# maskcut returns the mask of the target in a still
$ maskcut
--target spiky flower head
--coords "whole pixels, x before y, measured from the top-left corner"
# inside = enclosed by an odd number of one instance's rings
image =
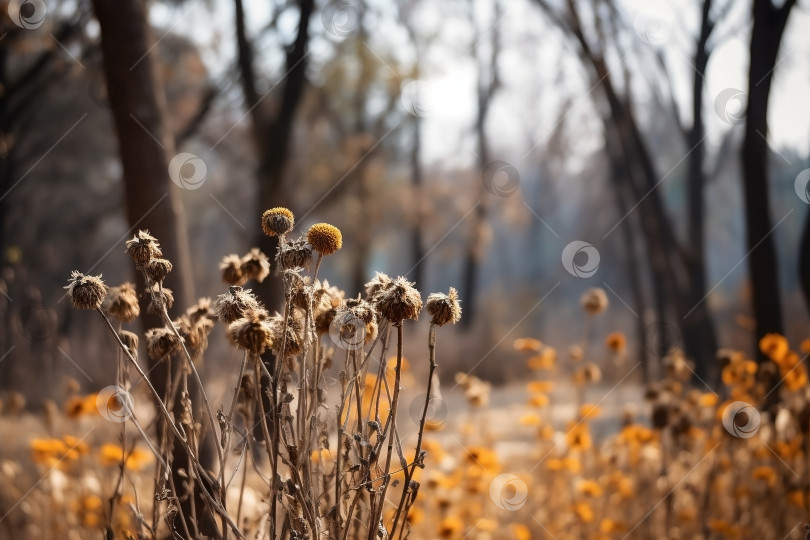
[[[277,262],[282,269],[303,268],[309,269],[313,256],[313,247],[307,242],[306,238],[302,237],[279,246],[276,258]]]
[[[408,281],[403,277],[398,277],[386,288],[376,293],[372,300],[379,313],[395,325],[401,324],[402,321],[408,319],[417,319],[422,309],[422,301],[419,291],[414,288],[414,284]]]
[[[143,230],[139,230],[132,239],[126,242],[126,251],[133,259],[137,266],[145,266],[151,259],[162,257],[162,252],[156,238],[150,235],[148,231]]]
[[[374,278],[365,284],[366,298],[371,299],[380,291],[385,289],[391,285],[393,281],[388,275],[377,271]]]
[[[220,268],[222,272],[222,278],[224,282],[232,286],[240,286],[244,284],[247,279],[241,269],[241,258],[235,254],[225,255],[220,263]]]
[[[68,296],[70,297],[75,308],[82,309],[96,309],[100,308],[107,292],[107,287],[101,279],[101,275],[97,276],[87,276],[77,271],[73,271],[69,280],[68,285],[64,287],[67,291]]]
[[[253,279],[260,283],[270,274],[270,263],[268,257],[257,248],[252,248],[249,253],[244,256],[241,260],[240,269],[246,280]]]
[[[112,316],[123,322],[129,322],[136,318],[141,313],[135,288],[132,283],[126,282],[119,286],[110,288],[104,302],[106,311]]]
[[[290,232],[294,226],[294,215],[289,209],[282,207],[275,207],[265,211],[262,216],[262,230],[268,236],[282,236]]]
[[[160,316],[163,313],[164,307],[167,312],[173,306],[174,298],[172,290],[166,287],[159,287],[161,286],[155,282],[150,289],[151,300],[147,308],[147,313]]]
[[[426,304],[427,309],[432,317],[431,323],[440,326],[448,323],[455,324],[461,319],[461,309],[456,289],[451,286],[447,294],[441,293],[436,293],[429,295]]]
[[[307,240],[314,250],[325,256],[332,254],[342,248],[342,232],[336,227],[326,223],[318,223],[309,228],[307,235]]]
[[[608,298],[605,292],[602,288],[597,287],[586,290],[581,297],[581,304],[586,313],[593,315],[599,314],[607,308],[609,303]]]
[[[165,326],[160,328],[154,328],[147,330],[145,337],[147,341],[147,352],[150,358],[154,360],[159,360],[172,352],[180,345],[180,341],[173,331]]]
[[[230,324],[238,319],[246,317],[249,312],[261,310],[261,306],[250,290],[245,290],[238,286],[231,286],[228,292],[218,296],[214,303],[213,308],[215,314],[224,324]]]
[[[162,283],[174,266],[172,264],[169,260],[161,258],[152,258],[144,268],[146,276],[154,283]]]
[[[138,335],[132,332],[126,330],[122,330],[119,334],[121,341],[127,348],[133,357],[137,357],[137,352],[139,340]]]
[[[248,313],[245,317],[236,320],[229,325],[228,330],[229,339],[241,349],[249,353],[257,356],[262,354],[269,348],[273,346],[272,336],[268,318],[265,312],[257,310]]]

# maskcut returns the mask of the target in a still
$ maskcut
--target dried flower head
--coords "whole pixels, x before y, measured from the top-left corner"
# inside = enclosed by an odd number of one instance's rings
[[[200,297],[196,304],[188,308],[185,313],[189,318],[193,324],[197,324],[200,320],[205,319],[216,320],[217,316],[214,309],[212,300],[208,297]]]
[[[264,312],[256,310],[248,313],[245,317],[238,319],[230,324],[228,328],[228,333],[229,339],[241,349],[253,355],[260,355],[273,345],[271,329],[270,330],[269,320]]]
[[[207,348],[208,342],[208,336],[214,325],[213,320],[204,316],[194,319],[187,313],[174,320],[174,323],[185,343],[188,350],[193,354],[198,353]]]
[[[87,276],[76,271],[73,271],[66,287],[68,296],[70,297],[75,308],[82,309],[96,309],[100,308],[107,292],[107,287],[102,281],[101,276]]]
[[[162,315],[164,308],[168,311],[173,306],[174,300],[173,293],[171,289],[161,286],[155,282],[150,289],[151,300],[147,308],[147,313],[155,315]]]
[[[583,294],[581,298],[581,304],[586,313],[593,315],[603,312],[608,306],[608,297],[603,289],[595,287],[587,290]]]
[[[302,321],[294,315],[288,317],[285,331],[284,317],[277,313],[270,319],[270,327],[272,335],[273,351],[278,357],[293,357],[301,353],[303,349],[304,337],[304,326]],[[282,352],[282,345],[284,349]]]
[[[136,318],[141,313],[135,288],[132,283],[126,282],[119,286],[110,288],[104,302],[106,311],[112,316],[123,322],[129,322]]]
[[[276,258],[277,262],[282,269],[303,268],[309,269],[313,256],[313,248],[303,236],[297,239],[279,246]]]
[[[249,253],[244,256],[241,260],[240,269],[244,276],[245,280],[254,279],[260,283],[270,274],[270,263],[268,257],[257,248],[252,248]]]
[[[625,351],[626,347],[626,339],[623,333],[619,332],[613,332],[607,336],[605,342],[608,348],[617,353],[621,353]]]
[[[263,232],[268,236],[282,236],[288,233],[293,229],[294,223],[294,215],[289,209],[282,207],[277,207],[266,210],[263,214],[261,219]]]
[[[147,352],[150,358],[154,360],[159,360],[174,351],[180,344],[179,339],[171,329],[164,327],[148,329],[145,335],[147,342]]]
[[[213,306],[214,311],[219,320],[226,324],[230,324],[239,319],[246,317],[249,312],[258,311],[262,310],[261,306],[249,289],[245,290],[238,286],[231,286],[228,292],[218,296]]]
[[[133,356],[137,358],[137,352],[139,340],[138,336],[134,333],[129,331],[124,330],[119,333],[120,340],[127,348]]]
[[[442,326],[448,323],[455,324],[460,320],[461,314],[461,309],[456,288],[450,287],[448,294],[440,293],[435,293],[428,296],[426,304],[426,308],[432,317],[431,324]]]
[[[150,280],[154,283],[162,283],[173,267],[172,263],[166,259],[160,258],[152,258],[144,268],[144,271],[149,280]]]
[[[151,259],[162,257],[162,252],[156,238],[150,235],[148,231],[143,230],[139,230],[137,234],[130,240],[126,241],[126,251],[133,259],[137,266],[145,266]]]
[[[376,293],[372,301],[381,315],[396,325],[407,319],[417,319],[422,309],[422,301],[419,291],[414,288],[413,283],[408,281],[403,277],[397,277],[390,286]]]
[[[366,295],[368,299],[372,299],[378,292],[387,288],[393,284],[393,280],[387,275],[383,273],[376,272],[374,277],[365,286]]]
[[[233,286],[241,286],[247,281],[247,277],[244,274],[241,268],[242,261],[238,255],[235,254],[225,255],[220,263],[220,268],[222,272],[222,280],[226,283]]]
[[[340,230],[335,226],[325,223],[318,223],[311,226],[307,234],[307,240],[314,250],[325,256],[332,254],[342,248],[342,235]]]

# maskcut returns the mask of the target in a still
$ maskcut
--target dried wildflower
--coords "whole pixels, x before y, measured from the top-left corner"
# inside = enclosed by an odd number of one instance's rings
[[[342,235],[340,230],[335,226],[325,223],[318,223],[309,228],[307,235],[307,240],[314,250],[325,256],[332,254],[342,248]]]
[[[129,331],[124,330],[119,333],[120,340],[127,348],[133,356],[137,356],[137,352],[139,340],[138,336],[134,333]]]
[[[137,234],[130,240],[126,242],[126,251],[133,259],[137,266],[145,266],[151,259],[162,257],[162,252],[156,238],[150,235],[148,231],[139,230]]]
[[[227,293],[218,296],[214,303],[213,310],[219,320],[226,324],[230,324],[241,318],[247,317],[249,312],[258,311],[262,310],[261,306],[249,289],[247,290],[237,286],[232,286]]]
[[[100,308],[107,292],[107,287],[102,281],[101,276],[86,276],[77,271],[73,271],[66,287],[68,296],[70,297],[75,308],[80,309],[96,309]]]
[[[269,320],[264,312],[258,311],[251,311],[246,316],[231,323],[228,328],[228,335],[231,341],[236,344],[239,348],[248,352],[254,355],[260,355],[273,345],[272,336]]]
[[[769,333],[762,337],[759,342],[759,347],[762,353],[764,354],[774,361],[780,360],[786,355],[789,350],[789,345],[787,339],[779,333]]]
[[[626,339],[624,335],[620,332],[613,332],[607,336],[606,341],[605,341],[608,348],[617,353],[624,352],[626,347]]]
[[[308,290],[309,278],[301,275],[302,268],[295,268],[293,269],[285,269],[282,273],[282,280],[285,285],[285,295],[295,308],[306,309],[309,307],[309,292]]]
[[[581,304],[586,313],[593,315],[603,312],[609,305],[608,298],[604,290],[600,288],[592,288],[585,291],[581,298]]]
[[[217,316],[213,307],[213,303],[211,299],[207,297],[201,297],[196,304],[188,308],[185,313],[194,325],[204,319],[216,320]]]
[[[165,307],[166,312],[173,306],[174,300],[173,294],[171,289],[161,286],[155,282],[150,289],[151,295],[151,300],[147,308],[147,313],[155,315],[162,315]]]
[[[419,292],[414,288],[413,283],[409,282],[403,277],[399,277],[388,287],[378,292],[372,299],[372,303],[374,304],[381,315],[396,325],[407,319],[417,319],[422,309],[422,301]]]
[[[292,357],[300,354],[303,349],[304,337],[304,331],[303,322],[295,315],[288,317],[286,328],[286,337],[284,331],[284,320],[282,315],[277,313],[269,319],[273,345],[272,344],[273,352],[279,357]],[[284,351],[280,350],[284,342]]]
[[[448,294],[436,293],[429,295],[426,303],[427,311],[432,315],[431,323],[440,326],[448,323],[455,324],[460,320],[461,314],[461,309],[456,289],[450,287]]]
[[[667,378],[674,380],[686,381],[690,379],[693,372],[691,364],[685,357],[680,349],[675,348],[665,356],[663,363]]]
[[[208,335],[213,328],[214,322],[210,319],[206,317],[200,317],[194,320],[186,313],[175,320],[174,323],[185,343],[187,348],[191,352],[199,352],[207,348],[208,342]]]
[[[277,252],[276,259],[279,265],[282,269],[303,268],[309,269],[313,256],[313,248],[303,236],[293,241],[280,245]]]
[[[158,258],[152,258],[144,268],[146,276],[154,283],[162,283],[173,267],[172,263],[166,259]]]
[[[263,232],[268,236],[282,236],[290,232],[294,226],[294,215],[289,209],[282,207],[276,207],[266,210],[262,215],[261,221]]]
[[[365,286],[366,296],[370,300],[379,292],[386,289],[393,284],[393,280],[387,275],[376,271],[374,279],[373,277]]]
[[[241,260],[240,269],[246,280],[253,279],[260,283],[270,274],[270,264],[269,260],[265,254],[261,252],[259,248],[252,248],[249,253],[244,256]]]
[[[147,330],[145,337],[147,341],[147,352],[150,358],[154,360],[159,360],[174,351],[181,344],[173,330],[165,327],[155,328]]]
[[[241,258],[237,255],[231,254],[224,257],[220,263],[220,268],[222,272],[222,280],[226,283],[233,286],[240,286],[246,282],[247,278],[244,274],[241,268]]]
[[[135,288],[132,283],[126,282],[119,286],[110,288],[105,301],[105,308],[108,313],[117,319],[123,322],[128,322],[136,318],[141,313]]]

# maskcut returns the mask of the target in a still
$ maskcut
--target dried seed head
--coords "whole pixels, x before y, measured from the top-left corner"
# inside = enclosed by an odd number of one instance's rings
[[[145,266],[151,259],[162,257],[162,253],[158,242],[156,238],[150,235],[148,231],[143,230],[139,230],[137,234],[130,240],[126,241],[126,251],[133,259],[137,266]]]
[[[245,280],[254,279],[260,283],[270,274],[270,264],[269,260],[265,254],[261,252],[259,248],[252,248],[249,253],[244,256],[241,260],[240,269],[244,276]]]
[[[313,256],[313,248],[306,240],[306,238],[302,237],[279,246],[276,258],[277,262],[282,269],[303,268],[309,269]]]
[[[162,315],[164,307],[168,311],[173,306],[174,300],[173,294],[171,289],[165,287],[161,287],[156,283],[150,287],[151,300],[147,308],[147,313],[155,315]]]
[[[268,319],[265,313],[258,311],[253,311],[248,313],[246,317],[238,319],[230,324],[228,328],[228,335],[231,341],[239,348],[249,353],[257,356],[262,354],[273,345],[272,336]]]
[[[581,304],[586,313],[593,315],[603,312],[608,306],[608,298],[604,290],[600,288],[592,288],[585,291],[581,298]]]
[[[245,290],[237,286],[232,286],[225,294],[219,295],[214,303],[213,309],[219,320],[226,324],[230,324],[239,319],[246,317],[249,312],[257,311],[261,311],[262,309],[260,304],[250,290]]]
[[[429,295],[426,303],[426,307],[432,318],[430,323],[440,326],[449,323],[455,324],[460,320],[461,314],[461,309],[456,289],[450,287],[448,294],[436,293]]]
[[[123,322],[128,322],[138,317],[140,310],[136,290],[132,283],[126,282],[119,286],[110,288],[105,299],[105,309],[110,315]]]
[[[247,278],[241,270],[241,260],[239,256],[234,254],[231,254],[224,257],[220,263],[220,268],[222,272],[222,278],[225,283],[234,286],[242,286],[247,280]]]
[[[201,317],[194,321],[188,314],[184,314],[175,320],[174,323],[185,343],[187,348],[192,354],[200,352],[207,348],[208,342],[208,336],[214,325],[213,321],[206,317]]]
[[[134,333],[129,331],[124,330],[119,333],[119,336],[122,342],[129,350],[132,355],[137,358],[137,352],[139,340],[138,336]]]
[[[304,330],[302,321],[295,315],[288,317],[286,328],[286,337],[284,330],[284,320],[282,315],[277,313],[269,319],[269,323],[272,335],[273,351],[278,357],[292,357],[300,354],[303,349],[304,335]],[[282,341],[284,349],[282,352]]]
[[[268,236],[281,236],[287,234],[293,229],[294,223],[294,215],[289,209],[282,207],[275,207],[265,211],[262,216],[262,230]]]
[[[154,360],[159,360],[174,351],[180,344],[179,339],[171,329],[164,327],[159,328],[154,328],[147,330],[145,337],[147,341],[147,352],[150,358]]]
[[[188,316],[192,324],[197,324],[203,319],[216,320],[217,317],[213,307],[213,303],[211,299],[207,297],[201,297],[196,304],[188,308],[185,315]]]
[[[374,306],[370,303],[358,297],[346,300],[345,304],[345,308],[349,310],[355,318],[357,318],[368,324],[376,320],[376,314],[374,310]]]
[[[420,294],[414,287],[413,283],[409,282],[403,277],[397,277],[390,286],[376,293],[372,300],[379,313],[395,325],[401,324],[402,321],[408,319],[417,319],[422,309],[422,302]]]
[[[145,273],[149,280],[150,280],[154,283],[161,283],[172,269],[172,263],[166,259],[160,258],[152,258],[144,268]]]
[[[393,284],[393,280],[387,275],[376,271],[374,278],[365,284],[366,296],[370,301],[379,291],[386,289]]]
[[[66,287],[68,296],[70,297],[75,308],[80,309],[98,309],[102,304],[107,292],[107,287],[102,281],[101,276],[87,276],[76,271],[73,271]]]
[[[318,223],[309,228],[307,235],[307,240],[314,250],[325,256],[332,254],[342,248],[342,235],[340,230],[335,226],[325,223]]]
[[[316,332],[319,336],[329,333],[330,327],[336,316],[338,308],[331,308],[331,307],[315,314],[314,320]]]
[[[372,320],[372,321],[366,324],[364,343],[367,345],[373,342],[377,338],[378,332],[378,324],[376,320]]]

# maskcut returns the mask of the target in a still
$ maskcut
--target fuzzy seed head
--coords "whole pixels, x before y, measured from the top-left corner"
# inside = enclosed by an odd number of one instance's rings
[[[290,232],[294,226],[294,215],[289,209],[282,207],[275,207],[265,211],[262,216],[262,230],[268,236],[281,236]]]
[[[132,283],[126,282],[119,286],[110,288],[105,300],[105,310],[112,316],[122,322],[129,322],[136,318],[141,313],[135,288]]]
[[[130,331],[122,330],[119,334],[121,341],[127,348],[133,356],[137,358],[137,353],[139,340],[138,335]]]
[[[147,352],[150,358],[154,360],[159,360],[172,352],[180,345],[180,341],[172,330],[165,327],[149,329],[145,335],[147,342]]]
[[[313,256],[313,247],[302,237],[279,246],[276,258],[277,262],[282,269],[304,268],[309,269]]]
[[[240,270],[244,276],[245,281],[253,279],[260,283],[270,274],[270,263],[268,257],[257,248],[252,248],[250,252],[241,259]]]
[[[426,304],[427,309],[432,317],[431,323],[440,326],[448,323],[455,324],[461,319],[461,309],[456,290],[452,286],[447,294],[441,293],[436,293],[429,295]]]
[[[167,312],[173,306],[174,300],[173,293],[171,289],[164,287],[162,288],[156,283],[150,287],[151,300],[147,308],[147,313],[160,316],[165,308]]]
[[[585,312],[591,315],[595,315],[605,311],[609,303],[608,298],[604,290],[600,288],[592,288],[585,291],[581,298],[581,305]]]
[[[162,253],[158,242],[156,238],[150,235],[148,231],[143,230],[139,230],[137,234],[130,240],[126,242],[126,251],[133,259],[137,266],[145,266],[151,259],[162,257]]]
[[[314,250],[325,256],[330,255],[342,248],[342,232],[336,227],[326,223],[317,223],[310,228],[307,234],[307,240]]]
[[[232,286],[227,293],[218,296],[214,303],[213,308],[214,312],[220,321],[226,324],[230,324],[239,319],[246,317],[249,312],[258,311],[262,309],[260,304],[250,290],[245,290],[238,286]]]
[[[387,288],[394,282],[387,274],[376,272],[374,278],[365,284],[366,295],[368,299],[372,299],[378,292]]]
[[[153,258],[146,265],[144,270],[147,277],[154,283],[161,283],[171,271],[173,267],[171,262],[166,259],[160,258]]]
[[[234,254],[231,254],[224,257],[220,263],[220,268],[222,272],[222,278],[224,282],[232,286],[242,286],[247,280],[247,279],[241,269],[241,260],[239,256]]]
[[[239,348],[253,355],[260,355],[273,345],[271,330],[266,313],[258,311],[253,311],[248,313],[246,317],[238,319],[230,324],[228,328],[228,338]]]
[[[68,296],[70,297],[75,308],[80,309],[98,309],[102,304],[107,292],[107,287],[101,279],[101,275],[97,276],[87,276],[76,271],[73,271],[66,287]]]
[[[414,284],[408,281],[403,277],[399,277],[394,280],[390,286],[385,289],[380,291],[373,297],[372,302],[375,306],[380,314],[395,325],[401,324],[403,320],[410,319],[417,320],[422,308],[422,301],[419,291],[414,288]]]

